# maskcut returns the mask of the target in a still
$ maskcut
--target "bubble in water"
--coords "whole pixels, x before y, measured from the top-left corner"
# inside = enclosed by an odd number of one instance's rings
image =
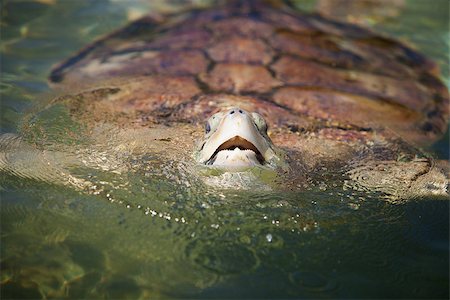
[[[319,190],[323,191],[327,190],[327,185],[324,183],[320,183],[319,186]]]
[[[358,210],[360,206],[360,204],[356,203],[350,203],[348,204],[349,208],[351,208],[353,210]]]
[[[266,239],[269,243],[272,242],[273,237],[272,236],[270,233],[266,235]]]

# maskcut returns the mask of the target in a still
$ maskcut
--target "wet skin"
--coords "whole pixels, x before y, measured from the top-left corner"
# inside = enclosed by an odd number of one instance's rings
[[[273,149],[273,144],[267,134],[267,125],[262,116],[256,113],[250,113],[237,107],[214,114],[205,124],[205,135],[204,140],[200,144],[200,149],[193,153],[198,163],[202,164],[231,169],[235,168],[265,165],[269,165],[274,159],[276,154]]]

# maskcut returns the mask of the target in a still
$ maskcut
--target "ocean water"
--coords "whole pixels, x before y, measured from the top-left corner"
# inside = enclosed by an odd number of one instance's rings
[[[240,298],[449,298],[449,200],[433,197],[393,205],[377,193],[348,190],[328,179],[318,180],[307,185],[301,193],[274,190],[222,189],[202,184],[192,173],[192,168],[182,161],[163,161],[158,155],[134,157],[125,161],[130,172],[112,172],[106,168],[71,168],[76,179],[70,187],[57,183],[61,176],[52,176],[55,170],[46,168],[46,158],[71,164],[73,157],[82,151],[83,136],[63,142],[70,147],[55,149],[51,157],[30,153],[24,145],[10,156],[24,172],[0,172],[1,218],[0,286],[2,299],[72,298],[77,299],[104,298]],[[49,89],[46,78],[52,66],[98,36],[109,32],[148,11],[181,9],[181,3],[134,1],[3,1],[1,9],[1,104],[0,133],[15,133],[29,110],[44,103]],[[361,24],[402,40],[436,60],[442,69],[442,79],[448,83],[449,21],[449,2],[412,0],[386,11],[345,10],[334,17]],[[102,160],[122,162],[108,143],[103,143],[85,155],[100,165]],[[448,159],[448,134],[428,150],[440,159]],[[77,132],[78,127],[69,125],[61,113],[60,123],[52,124],[56,139],[63,140],[57,126]],[[298,8],[310,11],[320,8],[319,1],[295,1]],[[90,192],[80,192],[76,187],[86,184]],[[36,176],[29,176],[32,169],[40,170]],[[21,163],[24,156],[29,158],[29,165]],[[196,5],[206,5],[204,1],[192,1]],[[11,136],[10,144],[18,142]]]

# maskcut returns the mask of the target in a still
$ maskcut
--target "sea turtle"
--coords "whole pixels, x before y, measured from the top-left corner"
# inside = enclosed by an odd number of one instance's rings
[[[53,68],[48,79],[59,95],[23,119],[20,137],[9,135],[2,137],[2,170],[21,176],[68,184],[96,193],[104,192],[107,184],[119,186],[121,180],[110,176],[123,176],[129,172],[163,174],[171,183],[192,185],[191,176],[220,188],[254,187],[301,190],[319,182],[340,187],[381,192],[396,200],[427,194],[446,194],[446,178],[430,158],[417,148],[438,140],[446,129],[449,97],[447,89],[439,79],[436,65],[421,54],[399,42],[359,27],[295,11],[287,5],[270,1],[231,1],[213,8],[199,9],[163,16],[146,16],[96,41]],[[92,170],[102,172],[102,176],[93,174]]]

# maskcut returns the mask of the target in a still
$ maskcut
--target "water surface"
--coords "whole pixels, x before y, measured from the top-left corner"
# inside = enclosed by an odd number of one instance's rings
[[[308,183],[303,192],[235,190],[208,187],[192,175],[192,168],[183,161],[165,161],[158,156],[121,157],[105,142],[82,156],[101,166],[103,156],[112,170],[127,165],[128,172],[113,172],[107,168],[71,168],[72,174],[92,184],[88,192],[58,184],[49,172],[41,172],[42,180],[6,173],[1,173],[1,297],[6,298],[242,298],[449,298],[449,202],[438,198],[419,199],[394,206],[379,194],[348,190],[327,178]],[[46,97],[41,95],[49,90],[46,79],[51,66],[100,35],[111,31],[145,10],[161,8],[138,1],[3,1],[2,6],[2,33],[1,132],[15,133],[29,109],[44,102]],[[395,17],[366,17],[364,24],[406,41],[437,61],[443,70],[443,80],[448,81],[448,1],[407,1]],[[53,150],[62,152],[59,158],[69,162],[84,149],[82,136],[77,140],[67,140],[68,147]],[[448,157],[448,136],[430,150],[442,158]],[[313,10],[317,3],[298,1],[299,8]],[[56,139],[60,141],[66,132],[57,132],[58,124],[52,123]],[[60,113],[63,128],[70,128]],[[118,163],[116,168],[111,167],[112,160]]]

